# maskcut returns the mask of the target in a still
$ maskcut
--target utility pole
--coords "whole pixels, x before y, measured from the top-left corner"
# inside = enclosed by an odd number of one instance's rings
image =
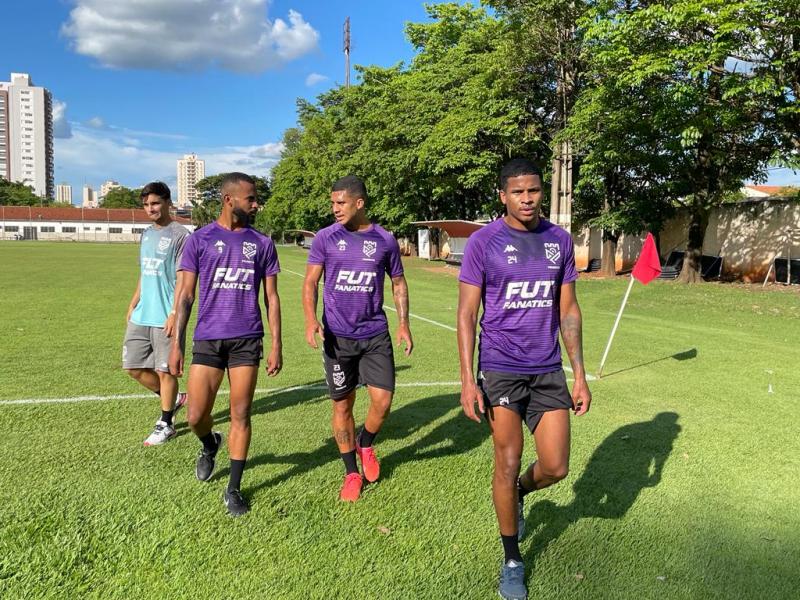
[[[346,71],[345,76],[345,87],[349,88],[350,82],[350,19],[348,15],[345,21],[344,26],[344,39],[343,48],[345,56],[345,67]]]

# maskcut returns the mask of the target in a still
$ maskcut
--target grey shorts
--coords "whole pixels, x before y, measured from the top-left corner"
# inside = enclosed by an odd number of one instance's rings
[[[572,408],[572,398],[567,385],[564,370],[553,372],[535,375],[510,373],[493,371],[482,371],[479,376],[478,383],[486,402],[492,407],[505,407],[518,413],[525,421],[532,433],[540,421],[544,412],[555,410]]]
[[[375,387],[393,392],[395,388],[395,368],[391,338],[388,331],[367,339],[352,339],[340,337],[326,331],[323,344],[323,358],[325,373],[330,395],[333,400],[342,400],[360,384]]]
[[[152,369],[163,372],[169,372],[168,361],[172,340],[165,335],[163,328],[144,326],[129,322],[126,330],[122,352],[122,363],[123,369]]]

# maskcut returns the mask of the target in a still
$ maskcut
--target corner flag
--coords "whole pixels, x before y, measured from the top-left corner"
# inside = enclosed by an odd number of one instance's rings
[[[655,241],[651,233],[648,233],[639,257],[636,262],[631,274],[631,279],[615,322],[608,342],[603,355],[597,375],[600,379],[604,365],[623,312],[627,302],[628,297],[633,286],[634,280],[638,280],[645,285],[660,275],[662,271],[659,256],[656,248]]]
[[[632,277],[636,279],[645,285],[660,275],[662,271],[659,256],[656,248],[655,241],[651,233],[648,233],[641,253],[632,271]]]

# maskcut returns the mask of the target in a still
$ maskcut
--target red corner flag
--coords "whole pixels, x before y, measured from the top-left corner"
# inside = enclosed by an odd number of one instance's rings
[[[648,233],[641,253],[632,271],[632,276],[643,284],[647,284],[652,280],[658,277],[662,272],[660,260],[652,234]]]

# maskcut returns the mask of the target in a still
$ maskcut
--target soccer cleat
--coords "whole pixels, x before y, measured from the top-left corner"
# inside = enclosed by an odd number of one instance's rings
[[[513,560],[510,560],[501,567],[499,588],[498,590],[500,597],[506,600],[526,600],[528,596],[525,584],[525,577],[524,564]]]
[[[524,511],[524,499],[520,495],[518,503],[518,535],[517,533],[518,540],[522,540],[525,534],[526,526]]]
[[[362,448],[356,444],[356,453],[361,460],[364,477],[370,483],[374,482],[379,478],[380,470],[379,462],[372,447]]]
[[[208,481],[213,473],[216,455],[220,448],[222,443],[222,434],[218,432],[212,432],[217,442],[217,448],[212,452],[207,452],[204,447],[199,453],[196,464],[196,476],[199,481]]]
[[[359,498],[363,483],[361,475],[358,473],[351,473],[346,475],[344,481],[340,494],[341,501],[354,502]]]
[[[246,501],[239,490],[227,490],[227,488],[223,494],[224,503],[230,515],[235,517],[245,515],[250,509]]]
[[[189,395],[185,392],[179,392],[176,397],[175,404],[173,410],[173,417],[186,403]]]
[[[169,425],[162,420],[157,421],[151,434],[143,442],[144,446],[156,446],[164,443],[176,435],[176,432],[173,426]]]

